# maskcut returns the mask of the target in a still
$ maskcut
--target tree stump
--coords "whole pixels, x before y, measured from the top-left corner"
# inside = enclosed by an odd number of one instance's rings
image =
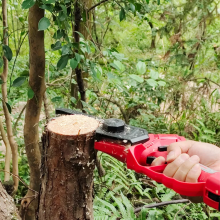
[[[41,184],[38,213],[37,214],[37,220],[78,220],[93,219],[93,173],[95,166],[94,133],[99,124],[99,122],[93,118],[81,115],[69,115],[67,116],[62,116],[52,119],[48,124],[43,135],[42,140]]]

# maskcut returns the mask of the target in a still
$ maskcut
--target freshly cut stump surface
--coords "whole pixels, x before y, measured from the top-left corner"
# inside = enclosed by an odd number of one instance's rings
[[[93,173],[95,166],[94,136],[96,128],[99,126],[99,122],[93,118],[82,115],[70,115],[66,116],[61,116],[51,120],[48,124],[42,138],[42,153],[41,176],[42,181],[40,193],[39,208],[37,218],[39,220],[76,220],[93,219]]]

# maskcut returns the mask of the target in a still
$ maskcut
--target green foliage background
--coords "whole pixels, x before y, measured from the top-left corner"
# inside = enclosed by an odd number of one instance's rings
[[[38,30],[45,30],[46,76],[47,94],[51,108],[62,107],[76,109],[77,98],[71,95],[71,85],[77,84],[72,74],[72,70],[79,68],[84,72],[89,73],[85,80],[88,86],[86,93],[87,102],[83,102],[83,108],[87,113],[104,118],[116,117],[124,120],[129,124],[147,129],[151,133],[172,133],[184,136],[189,139],[213,143],[220,147],[219,81],[220,53],[219,30],[220,26],[219,15],[219,2],[214,0],[202,1],[193,0],[189,1],[132,0],[110,1],[100,5],[91,14],[91,29],[85,28],[89,38],[80,33],[80,46],[76,45],[73,40],[71,23],[74,19],[71,13],[74,4],[69,0],[42,0],[37,2],[41,8],[45,10],[45,17],[39,23]],[[95,219],[220,219],[220,214],[202,204],[194,204],[170,205],[166,207],[150,209],[143,209],[138,216],[134,212],[137,202],[144,204],[154,202],[150,199],[157,198],[159,202],[174,199],[177,195],[171,190],[129,170],[121,163],[107,155],[99,154],[102,164],[106,171],[106,175],[101,179],[95,171],[95,196],[94,205]],[[8,82],[9,88],[8,103],[12,109],[20,102],[33,98],[34,94],[28,84],[29,71],[28,54],[28,25],[27,21],[28,9],[36,3],[32,0],[10,0],[8,4],[9,28],[9,47],[2,45],[1,53],[9,59],[9,77]],[[24,116],[22,116],[16,131],[16,139],[19,146],[19,174],[27,184],[29,181],[29,173],[22,134]],[[25,195],[26,189],[20,184],[17,200]],[[82,25],[86,26],[88,20],[82,11]],[[40,130],[46,124],[43,118],[40,122]],[[14,124],[19,114],[12,114]],[[4,65],[0,57],[0,68]]]

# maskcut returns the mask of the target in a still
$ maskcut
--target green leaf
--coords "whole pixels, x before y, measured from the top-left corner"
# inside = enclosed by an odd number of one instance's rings
[[[6,45],[3,45],[4,56],[8,59],[9,62],[11,60],[13,55],[12,56],[12,51],[10,47]]]
[[[76,31],[74,32],[78,33],[81,38],[85,39],[85,38],[80,32]]]
[[[3,82],[1,78],[0,81],[0,85],[4,83]]]
[[[108,81],[113,84],[120,85],[121,83],[120,79],[116,76],[109,72],[108,74],[107,72]]]
[[[131,2],[130,4],[130,8],[133,13],[135,12],[135,4],[134,6]]]
[[[146,64],[144,62],[140,61],[139,61],[136,66],[137,72],[140,74],[144,74],[146,71]]]
[[[72,78],[71,83],[76,85],[77,83],[75,79],[73,79]]]
[[[150,75],[152,79],[157,80],[159,77],[159,73],[152,69],[150,71]]]
[[[58,50],[62,48],[61,43],[62,42],[58,41],[56,43],[51,45],[51,49],[54,51]]]
[[[166,82],[162,81],[157,81],[157,83],[161,86],[165,86],[166,84]]]
[[[11,107],[7,102],[5,103],[7,107],[10,114],[11,114],[11,110],[12,112]]]
[[[81,58],[81,56],[77,53],[75,53],[75,57],[78,63],[80,62]]]
[[[32,99],[34,96],[34,91],[30,88],[28,88],[28,99]]]
[[[130,75],[129,76],[129,77],[135,80],[140,83],[143,83],[144,81],[145,80],[141,77],[137,75],[133,74],[132,74]]]
[[[54,39],[59,39],[64,36],[64,32],[62,30],[58,30],[53,36]]]
[[[28,9],[35,5],[36,1],[37,0],[27,0],[23,1],[22,5],[22,9]]]
[[[146,0],[146,3],[149,4],[149,0]]]
[[[157,4],[160,5],[160,0],[157,0]]]
[[[45,4],[51,4],[56,2],[56,0],[47,0],[49,1],[46,0],[41,1]]]
[[[119,15],[120,21],[124,20],[126,17],[124,8],[123,9],[122,7]]]
[[[27,77],[29,76],[29,71],[28,70],[24,70],[20,75],[20,76]]]
[[[119,61],[118,60],[114,60],[114,64],[119,68],[119,71],[123,72],[125,70],[125,66]]]
[[[70,46],[71,45],[67,44],[63,46],[62,49],[62,55],[71,54],[72,52],[70,48]]]
[[[203,129],[204,133],[208,134],[212,134],[215,135],[216,133],[208,129],[205,128]]]
[[[2,68],[3,64],[3,60],[0,56],[0,70]]]
[[[67,65],[69,59],[68,55],[63,55],[65,56],[61,56],[60,60],[58,61],[57,66],[58,70],[64,69]]]
[[[25,82],[26,78],[27,77],[22,77],[24,76],[16,78],[13,82],[12,87],[19,87]]]
[[[50,25],[50,20],[48,18],[45,17],[41,18],[41,19],[38,24],[38,31],[46,30]]]
[[[54,8],[54,6],[50,4],[46,4],[39,6],[39,8],[47,10],[52,13]]]
[[[158,85],[156,81],[153,79],[147,79],[147,82],[150,86],[155,87]]]
[[[70,65],[72,69],[75,69],[78,65],[78,61],[74,58],[73,57],[70,61]]]
[[[65,15],[67,15],[67,10],[66,6],[62,5],[59,6],[61,7],[63,12],[64,12]]]
[[[66,17],[67,17],[65,13],[62,11],[60,11],[58,17],[60,22],[61,20],[61,22],[65,21]]]
[[[120,68],[115,64],[114,63],[110,63],[110,67],[111,66],[119,71],[120,71]]]
[[[50,100],[54,103],[57,102],[61,102],[62,101],[62,97],[58,96],[55,97]]]
[[[77,102],[76,98],[75,97],[71,97],[70,100],[72,103],[76,104]]]

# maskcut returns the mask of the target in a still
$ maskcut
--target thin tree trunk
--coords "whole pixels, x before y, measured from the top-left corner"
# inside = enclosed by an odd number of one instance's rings
[[[93,220],[93,173],[95,165],[94,136],[98,123],[95,119],[81,115],[70,115],[56,118],[49,122],[42,138],[42,151],[41,174],[42,180],[40,193],[39,208],[37,220],[84,220]]]
[[[1,76],[2,82],[3,80],[2,89],[2,97],[3,109],[5,117],[7,130],[7,134],[10,145],[12,151],[12,155],[13,173],[14,175],[18,175],[18,148],[16,143],[14,139],[12,128],[11,118],[10,114],[6,105],[7,99],[7,86],[8,66],[8,61],[6,57],[4,55],[3,60],[4,64],[3,68],[3,72]],[[8,38],[7,34],[8,30],[7,15],[7,0],[3,0],[2,3],[3,23],[3,43],[4,45],[8,45]],[[18,179],[14,176],[13,175],[14,186],[14,190],[13,194],[17,191],[18,187],[18,183],[19,183]]]
[[[29,41],[30,53],[29,57],[30,63],[30,69],[29,84],[35,95],[32,99],[28,100],[26,109],[24,129],[24,138],[26,149],[27,156],[30,169],[30,183],[29,187],[34,190],[38,192],[40,185],[40,168],[39,170],[40,162],[39,137],[39,132],[38,130],[40,113],[44,94],[46,89],[45,82],[45,62],[44,39],[44,31],[38,31],[38,23],[40,19],[44,17],[44,10],[40,9],[36,4],[31,8],[29,10],[29,15],[28,19],[29,27]],[[22,204],[20,212],[25,220],[35,220],[35,213],[38,202],[36,198],[33,202],[32,200],[34,195],[33,191],[28,190],[26,197],[27,198],[22,200]]]
[[[73,37],[76,43],[79,45],[80,41],[80,37],[78,33],[76,32],[78,32],[82,33],[86,40],[91,37],[89,32],[88,34],[88,29],[90,32],[91,28],[91,12],[87,13],[86,17],[87,20],[84,24],[81,20],[82,16],[81,16],[83,9],[88,10],[92,5],[92,0],[86,0],[81,1],[77,0],[74,5],[74,22],[72,22]],[[82,69],[78,67],[76,69],[72,71],[72,78],[76,80],[77,84],[71,83],[71,96],[76,98],[77,102],[76,108],[82,109],[82,104],[78,98],[78,92],[80,93],[81,99],[82,101],[86,102],[86,92],[87,84],[85,80],[83,79],[88,77],[88,73],[82,73]]]
[[[4,143],[6,148],[5,161],[5,171],[6,171],[4,175],[4,180],[5,182],[10,180],[10,167],[11,155],[11,151],[10,144],[7,137],[6,136],[6,135],[3,125],[1,118],[0,119],[0,131],[2,138],[2,139]]]

